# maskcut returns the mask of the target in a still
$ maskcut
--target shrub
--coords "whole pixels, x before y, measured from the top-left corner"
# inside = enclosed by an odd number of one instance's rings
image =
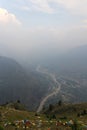
[[[2,126],[0,126],[0,130],[4,130]]]

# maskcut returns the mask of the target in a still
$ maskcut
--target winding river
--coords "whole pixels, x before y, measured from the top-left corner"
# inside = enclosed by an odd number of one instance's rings
[[[40,103],[39,108],[38,106],[37,113],[39,113],[43,108],[43,107],[49,98],[53,96],[58,94],[61,88],[61,85],[57,80],[55,75],[46,71],[47,70],[42,70],[40,66],[39,65],[36,69],[36,71],[45,75],[49,76],[55,85],[55,88],[54,86],[55,90],[54,88],[53,91],[48,94],[44,97]]]

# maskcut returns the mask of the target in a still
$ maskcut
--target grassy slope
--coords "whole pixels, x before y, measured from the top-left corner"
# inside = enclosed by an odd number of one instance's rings
[[[84,114],[83,115],[85,109],[86,111],[86,113],[87,113],[87,103],[83,103],[79,104],[64,104],[60,106],[58,104],[54,105],[53,106],[52,110],[50,112],[49,108],[45,110],[44,109],[44,113],[46,113],[48,115],[56,115],[57,119],[58,118],[66,117],[69,121],[69,119],[75,119],[80,120],[86,122],[87,122],[87,114],[86,114]],[[80,114],[80,116],[77,115]]]
[[[52,111],[46,111],[47,115],[48,114],[48,112],[51,117],[54,113],[56,115],[57,119],[53,119],[51,120],[55,122],[50,122],[50,119],[48,118],[47,117],[45,114],[40,114],[40,116],[39,114],[40,118],[37,116],[35,116],[35,112],[30,112],[23,110],[17,110],[13,108],[4,106],[0,106],[0,124],[3,126],[6,122],[11,121],[9,122],[13,122],[17,120],[22,120],[27,119],[31,121],[32,122],[36,123],[36,126],[32,126],[32,129],[35,130],[37,129],[37,123],[40,119],[41,120],[43,121],[43,126],[42,124],[41,130],[48,130],[48,127],[50,127],[54,129],[55,130],[56,128],[56,120],[61,120],[63,122],[69,121],[71,119],[78,119],[76,120],[81,121],[85,123],[86,125],[87,123],[87,114],[83,116],[79,117],[77,117],[77,113],[81,113],[85,108],[87,111],[87,103],[82,103],[84,104],[67,105],[63,105],[61,106],[55,105]],[[3,129],[6,130],[15,130],[15,127],[11,126],[8,127]],[[65,116],[68,118],[66,119],[59,119],[63,117]],[[66,130],[65,127],[62,126],[61,128],[64,130]],[[17,129],[20,130],[22,130],[22,128]],[[48,121],[47,124],[45,121]]]

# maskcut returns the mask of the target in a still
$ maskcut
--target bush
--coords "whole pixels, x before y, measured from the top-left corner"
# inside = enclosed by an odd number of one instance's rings
[[[56,117],[53,113],[52,118],[52,119],[56,119]]]
[[[51,104],[50,103],[48,110],[51,111],[53,110],[54,106]]]
[[[62,105],[62,101],[60,100],[59,99],[58,105],[61,106]]]
[[[0,130],[4,130],[2,126],[0,126]]]

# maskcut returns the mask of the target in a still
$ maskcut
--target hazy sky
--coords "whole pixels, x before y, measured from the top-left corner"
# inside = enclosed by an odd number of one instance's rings
[[[44,56],[48,55],[55,53],[55,54],[63,52],[69,49],[80,45],[84,45],[87,44],[87,0],[0,0],[0,54],[2,55],[17,56],[19,57],[25,55],[29,55],[30,57],[35,56],[44,55]]]

